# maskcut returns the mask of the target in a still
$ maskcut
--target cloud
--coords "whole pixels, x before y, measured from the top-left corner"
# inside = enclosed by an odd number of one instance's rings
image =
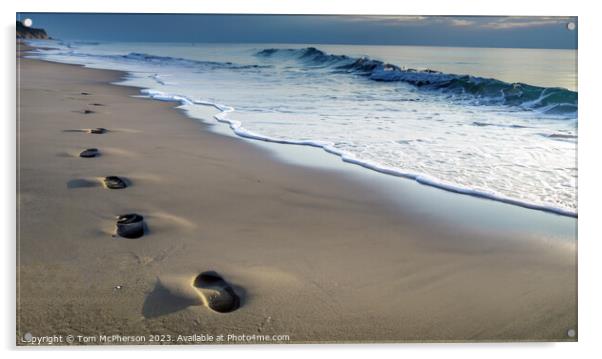
[[[356,15],[351,16],[342,16],[339,18],[346,21],[379,23],[388,26],[396,26],[403,25],[410,26],[445,25],[453,27],[472,27],[485,29],[498,30],[538,27],[568,23],[577,19],[569,17],[530,17],[508,16],[501,17],[485,16],[474,16],[470,17],[458,16],[422,16],[412,15],[408,16]]]
[[[392,25],[402,23],[418,23],[430,18],[431,17],[425,16],[409,15],[405,16],[373,15],[352,15],[350,16],[341,16],[340,18],[344,20],[362,22],[366,21],[373,22],[380,22]]]
[[[461,27],[474,25],[476,22],[461,17],[441,16],[419,16],[415,15],[401,16],[382,16],[378,15],[374,16],[366,15],[364,16],[345,16],[344,19],[350,21],[358,21],[378,22],[387,25],[395,26],[403,24],[404,25],[408,25],[423,26],[435,24],[444,24]]]
[[[498,30],[509,29],[538,27],[559,24],[563,24],[573,20],[569,17],[503,17],[505,18],[500,18],[492,22],[482,24],[481,27],[491,29],[496,29]]]
[[[475,23],[476,22],[464,19],[457,19],[451,18],[453,19],[449,19],[449,23],[453,26],[456,26],[461,27],[474,25]]]

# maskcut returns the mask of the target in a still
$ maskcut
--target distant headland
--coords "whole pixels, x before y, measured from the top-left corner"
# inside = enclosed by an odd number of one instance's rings
[[[40,28],[35,28],[27,27],[20,21],[16,21],[16,39],[50,39],[45,30]]]

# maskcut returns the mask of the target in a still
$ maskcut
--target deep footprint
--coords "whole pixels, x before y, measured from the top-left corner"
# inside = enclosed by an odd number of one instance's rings
[[[108,130],[104,128],[93,128],[95,129],[90,129],[89,128],[88,133],[93,134],[103,134],[107,132],[108,132]]]
[[[144,217],[136,213],[132,213],[118,216],[118,219],[116,225],[117,229],[116,230],[117,235],[124,238],[132,239],[141,238],[144,234]]]
[[[86,158],[91,158],[99,156],[100,154],[99,150],[96,148],[90,148],[83,151],[79,154],[79,157]]]
[[[86,109],[86,110],[81,111],[85,114],[91,114],[96,112],[91,110]]]
[[[127,188],[128,186],[125,180],[117,176],[108,176],[103,179],[104,184],[107,188],[112,189],[120,189]]]
[[[200,274],[195,278],[193,285],[200,290],[201,294],[204,298],[208,306],[215,311],[222,313],[232,312],[240,307],[240,299],[233,289],[231,285],[226,282],[220,275],[213,271],[208,271]]]

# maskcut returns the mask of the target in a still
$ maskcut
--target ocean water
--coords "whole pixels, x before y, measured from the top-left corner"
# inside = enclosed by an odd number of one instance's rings
[[[142,94],[159,100],[179,101],[193,118],[198,106],[215,106],[217,113],[214,121],[228,127],[234,135],[289,145],[303,145],[319,147],[347,162],[390,175],[408,178],[429,186],[570,216],[577,216],[577,91],[576,50],[456,48],[391,46],[255,44],[114,43],[39,41],[32,44],[45,46],[33,56],[47,60],[85,65],[91,67],[123,70],[129,73],[127,83],[144,88]]]

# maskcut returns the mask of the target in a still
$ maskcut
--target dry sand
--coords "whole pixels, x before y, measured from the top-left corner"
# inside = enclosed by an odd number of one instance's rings
[[[121,79],[122,73],[20,58],[19,65],[18,152],[18,285],[17,344],[23,335],[172,335],[173,344],[178,335],[289,335],[288,342],[573,340],[566,332],[577,326],[576,241],[543,240],[440,225],[393,204],[385,194],[338,172],[302,167],[276,161],[265,151],[243,140],[213,133],[202,124],[173,109],[174,104],[133,97],[139,89],[107,84]],[[240,308],[228,314],[210,310],[200,290],[191,285],[199,273],[213,270],[223,276],[241,298]],[[114,239],[115,216],[131,212],[144,215],[148,234],[139,239]],[[109,175],[124,176],[132,186],[119,190],[104,189],[99,179]],[[97,158],[78,158],[79,152],[95,146],[103,154]],[[110,130],[106,135],[64,131],[99,127]],[[207,119],[216,111],[207,107]]]

